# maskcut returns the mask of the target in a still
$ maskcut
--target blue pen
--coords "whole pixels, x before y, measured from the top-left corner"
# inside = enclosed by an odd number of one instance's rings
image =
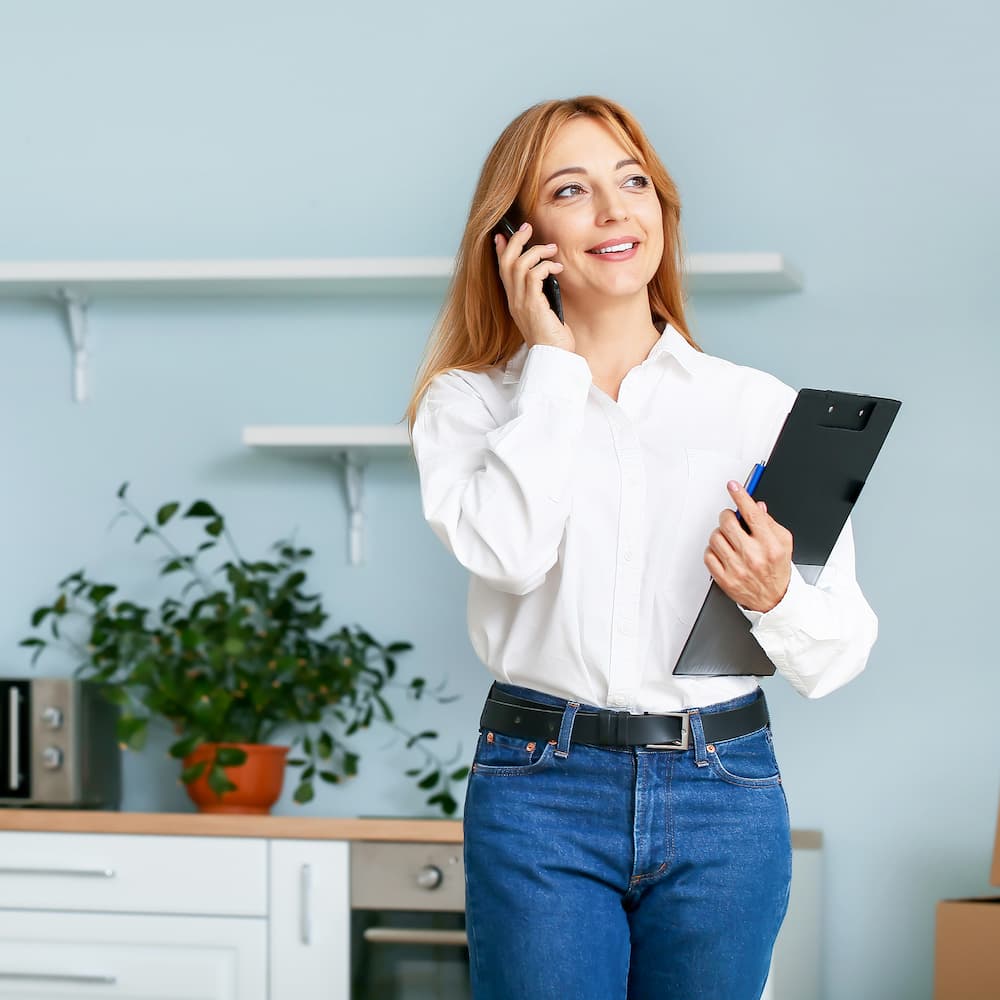
[[[747,493],[752,496],[758,484],[765,467],[765,463],[759,461],[753,468],[746,481],[744,487]]]
[[[765,463],[757,462],[751,471],[743,487],[749,495],[752,496],[758,484],[765,467]],[[741,515],[737,511],[737,518],[739,522],[748,533],[750,530]]]

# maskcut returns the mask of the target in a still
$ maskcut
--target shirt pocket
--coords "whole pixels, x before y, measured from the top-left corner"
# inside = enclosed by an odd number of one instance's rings
[[[685,452],[686,464],[686,479],[682,485],[683,497],[666,556],[663,594],[678,619],[687,626],[693,624],[711,582],[711,577],[703,562],[710,535],[718,525],[719,515],[724,508],[736,509],[727,488],[727,481],[734,479],[743,482],[747,472],[745,459],[733,452],[688,448]]]

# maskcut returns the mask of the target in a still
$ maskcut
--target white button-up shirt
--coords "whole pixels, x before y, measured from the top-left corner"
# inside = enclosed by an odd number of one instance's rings
[[[585,703],[635,712],[666,712],[717,703],[755,690],[754,676],[675,676],[672,672],[711,582],[702,557],[721,510],[733,505],[725,487],[729,479],[743,481],[754,464],[767,458],[796,393],[768,374],[698,352],[668,325],[644,362],[625,375],[617,402],[595,386],[585,358],[552,346],[523,347],[507,365],[478,373],[448,371],[433,380],[418,409],[413,434],[425,517],[444,544],[471,573],[467,620],[474,651],[497,679]],[[777,669],[801,694],[817,698],[843,685],[863,669],[877,633],[877,620],[855,581],[853,538],[848,522],[815,585],[806,583],[794,566],[788,592],[776,607],[764,614],[744,610],[755,637]]]

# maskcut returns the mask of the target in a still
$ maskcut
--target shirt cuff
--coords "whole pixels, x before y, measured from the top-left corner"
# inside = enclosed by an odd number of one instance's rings
[[[793,563],[788,586],[781,600],[768,612],[753,611],[739,605],[740,609],[753,628],[779,629],[791,626],[801,618],[809,587]]]
[[[535,345],[529,351],[523,368],[515,401],[515,410],[520,413],[520,400],[527,394],[540,394],[552,398],[563,399],[581,406],[586,399],[592,382],[592,374],[585,357],[564,349],[548,345]]]

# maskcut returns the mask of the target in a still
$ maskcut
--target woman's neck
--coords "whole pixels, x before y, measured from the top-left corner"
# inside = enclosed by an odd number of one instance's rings
[[[598,308],[590,308],[580,317],[567,309],[567,322],[573,332],[577,352],[587,360],[596,383],[607,391],[606,384],[613,381],[616,391],[608,394],[617,397],[617,387],[629,370],[643,362],[660,336],[652,320],[647,295],[623,300],[614,300]]]

